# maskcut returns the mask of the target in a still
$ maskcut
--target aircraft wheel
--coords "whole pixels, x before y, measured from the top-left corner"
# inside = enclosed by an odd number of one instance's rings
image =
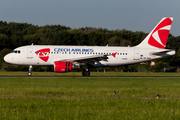
[[[31,76],[33,74],[30,72],[28,72],[28,76]]]
[[[90,76],[90,71],[86,71],[85,74],[85,76]]]
[[[83,76],[90,76],[90,71],[85,71],[85,69],[82,73]]]

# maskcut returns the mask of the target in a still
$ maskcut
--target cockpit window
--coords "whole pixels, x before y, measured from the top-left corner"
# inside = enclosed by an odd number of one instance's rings
[[[16,53],[20,54],[21,53],[20,50],[14,50],[10,53]]]

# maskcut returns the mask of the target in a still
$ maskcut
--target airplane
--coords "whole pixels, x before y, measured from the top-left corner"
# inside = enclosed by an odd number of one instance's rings
[[[108,45],[104,46],[78,46],[56,45],[30,45],[19,47],[15,49],[4,57],[4,61],[8,63],[20,65],[28,65],[29,67],[28,76],[31,76],[32,66],[54,66],[54,72],[58,72],[62,73],[66,72],[70,72],[74,69],[83,68],[82,76],[90,76],[89,68],[96,67],[100,67],[119,66],[133,64],[140,63],[174,55],[176,51],[169,49],[165,49],[170,30],[172,24],[173,18],[171,17],[163,17],[160,21],[154,28],[139,45],[133,47],[129,47],[109,46]]]

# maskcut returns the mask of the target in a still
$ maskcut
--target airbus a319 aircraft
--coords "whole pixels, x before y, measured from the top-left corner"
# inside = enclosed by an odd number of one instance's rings
[[[89,76],[90,74],[89,68],[94,67],[98,67],[119,66],[123,65],[134,64],[149,61],[165,57],[170,56],[175,54],[175,50],[165,49],[173,18],[167,17],[161,20],[156,26],[140,44],[136,46],[132,47],[119,47],[99,46],[78,46],[56,45],[31,45],[19,47],[15,49],[4,57],[5,61],[12,64],[23,65],[29,65],[29,70],[28,75],[31,76],[32,66],[38,66],[36,65],[45,66],[54,66],[54,71],[62,73],[71,71],[74,69],[83,68],[82,76]]]

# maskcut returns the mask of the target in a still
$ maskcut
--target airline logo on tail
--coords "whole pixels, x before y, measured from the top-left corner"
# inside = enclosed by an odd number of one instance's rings
[[[156,28],[154,30],[150,36],[148,43],[153,46],[158,48],[165,49],[167,41],[171,26],[172,22],[173,21],[169,18],[165,18],[164,20],[160,22]]]
[[[41,49],[37,51],[36,52],[36,56],[37,54],[39,58],[45,62],[47,62],[49,58],[49,54],[50,50],[49,48],[44,48],[46,49]]]

